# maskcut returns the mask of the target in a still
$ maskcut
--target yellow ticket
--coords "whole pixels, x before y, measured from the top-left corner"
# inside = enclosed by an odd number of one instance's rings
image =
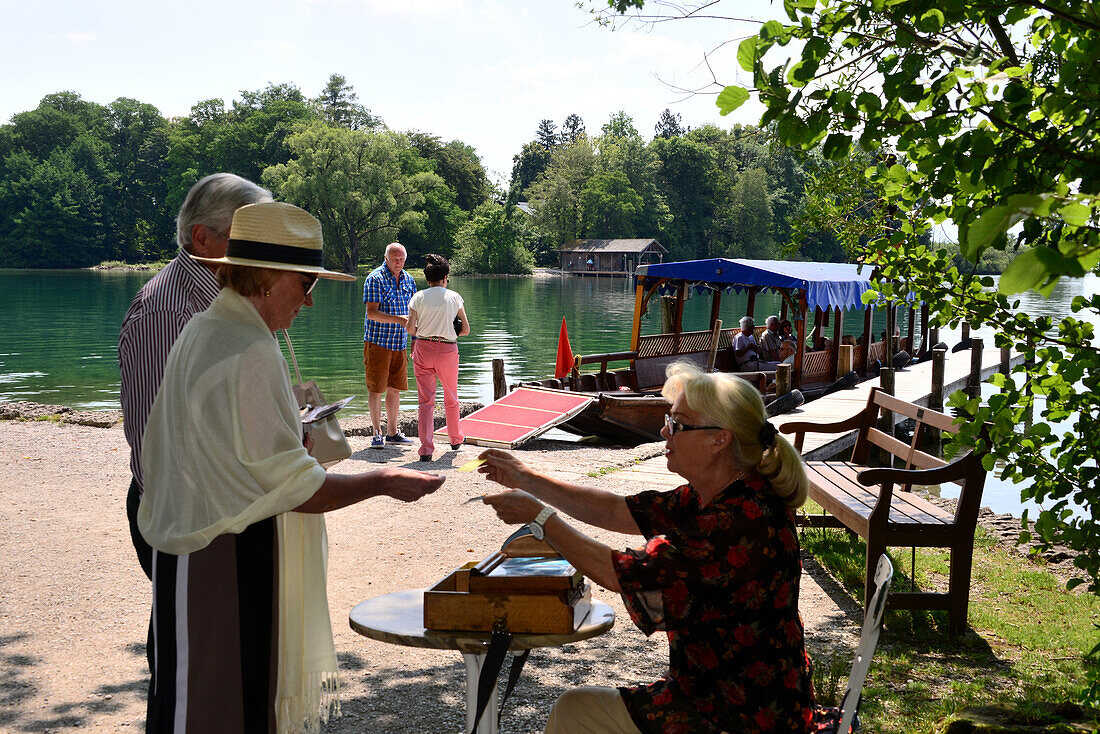
[[[466,472],[474,471],[480,466],[487,462],[485,459],[481,459],[479,458],[466,463],[457,469],[457,471]]]

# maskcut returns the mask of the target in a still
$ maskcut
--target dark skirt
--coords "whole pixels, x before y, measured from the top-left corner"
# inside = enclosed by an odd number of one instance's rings
[[[260,734],[275,732],[275,699],[278,655],[277,625],[278,547],[274,517],[254,524],[238,535],[222,535],[201,551],[179,556],[153,551],[153,613],[154,667],[149,695],[146,731],[155,733],[214,732]]]

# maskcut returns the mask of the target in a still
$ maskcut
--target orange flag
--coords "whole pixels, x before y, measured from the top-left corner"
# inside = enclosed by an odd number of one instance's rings
[[[574,357],[569,342],[565,318],[563,317],[559,335],[555,373],[555,378],[561,379],[567,375],[572,370],[574,362]]]

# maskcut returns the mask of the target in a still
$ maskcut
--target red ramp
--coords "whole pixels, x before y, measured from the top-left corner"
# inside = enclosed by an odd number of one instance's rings
[[[460,424],[467,443],[482,446],[500,448],[513,448],[567,420],[583,410],[594,401],[593,397],[576,393],[520,387],[507,394],[499,400],[461,419]],[[444,427],[435,433],[446,442],[447,435]]]

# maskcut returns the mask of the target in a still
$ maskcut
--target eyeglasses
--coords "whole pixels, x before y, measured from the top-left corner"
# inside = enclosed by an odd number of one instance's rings
[[[691,425],[679,422],[673,419],[670,414],[665,414],[665,425],[669,432],[670,436],[675,435],[682,431],[709,430],[725,430],[720,426],[709,426]]]
[[[308,286],[304,288],[306,297],[310,296],[312,292],[317,284],[319,280],[319,276],[313,276]]]

